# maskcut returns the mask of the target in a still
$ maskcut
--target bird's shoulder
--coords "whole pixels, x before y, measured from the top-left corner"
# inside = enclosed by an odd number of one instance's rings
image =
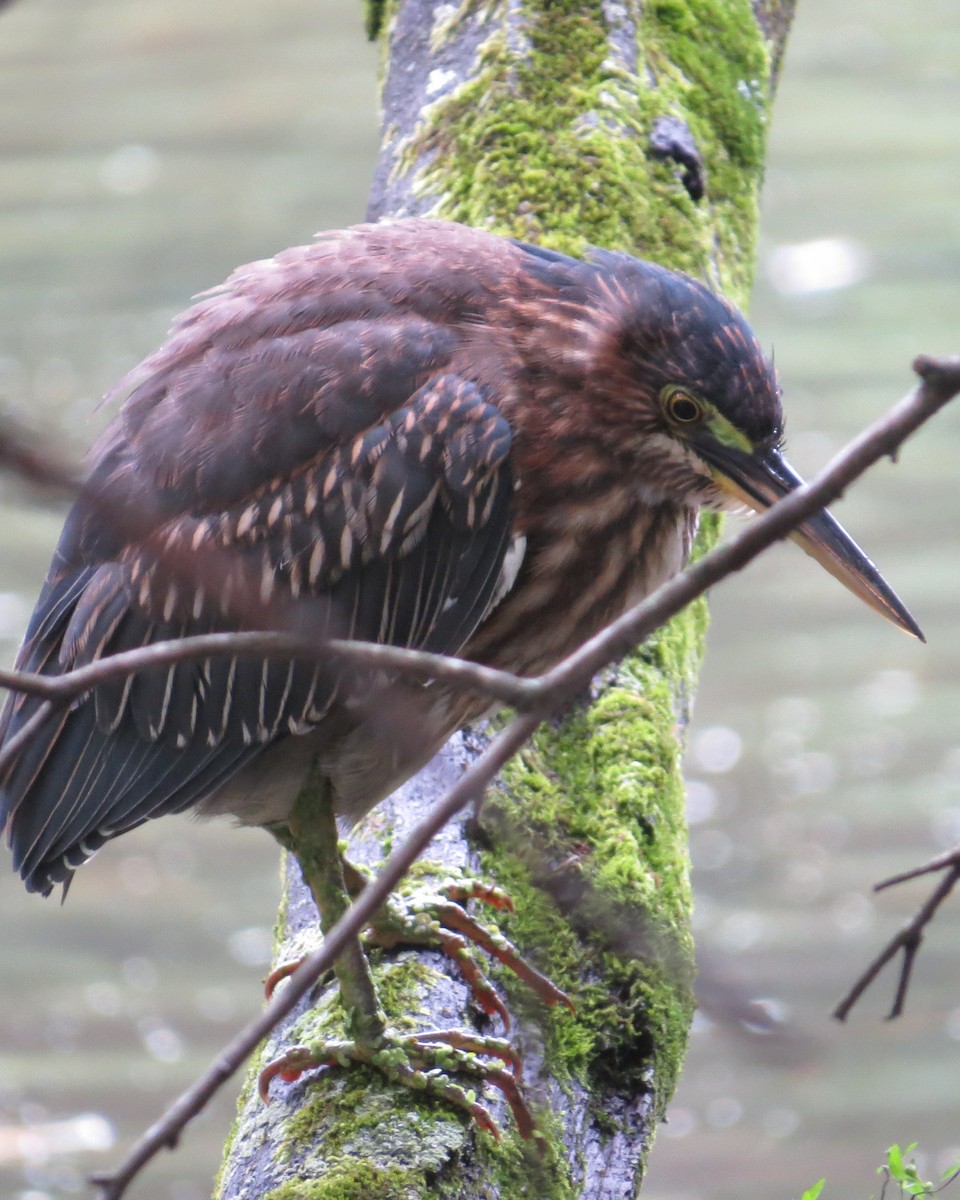
[[[122,380],[106,400],[123,406],[91,452],[93,474],[148,480],[171,510],[210,511],[227,506],[320,455],[337,449],[376,427],[430,379],[448,370],[509,287],[521,253],[506,240],[444,222],[403,221],[358,227],[320,236],[315,242],[242,267],[176,319],[166,341]]]

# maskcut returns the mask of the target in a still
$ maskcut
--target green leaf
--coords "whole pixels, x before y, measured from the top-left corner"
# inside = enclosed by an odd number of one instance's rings
[[[899,1182],[905,1182],[906,1176],[901,1149],[899,1145],[895,1143],[888,1148],[887,1155],[887,1169],[889,1170],[891,1177]],[[882,1166],[877,1170],[883,1171]]]
[[[821,1193],[826,1180],[822,1178],[802,1194],[801,1200],[817,1200]]]

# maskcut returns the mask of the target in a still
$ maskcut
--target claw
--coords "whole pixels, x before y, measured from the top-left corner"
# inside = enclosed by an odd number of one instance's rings
[[[266,976],[263,982],[265,999],[269,1002],[280,983],[294,974],[304,961],[307,956],[305,955],[298,958],[281,963]],[[330,977],[329,971],[321,975],[315,986],[320,987],[325,986],[325,980]]]
[[[264,980],[264,992],[266,1000],[270,1000],[277,986],[296,971],[303,961],[303,957],[298,959],[281,963],[268,974]]]
[[[465,1111],[477,1125],[499,1141],[501,1133],[489,1110],[470,1093],[449,1078],[449,1073],[464,1074],[498,1088],[507,1100],[521,1137],[528,1139],[538,1137],[532,1114],[523,1098],[516,1076],[521,1060],[504,1039],[483,1037],[459,1030],[427,1030],[407,1037],[385,1036],[376,1046],[354,1041],[330,1041],[314,1047],[299,1045],[290,1048],[261,1071],[258,1088],[262,1100],[268,1103],[270,1083],[277,1078],[293,1083],[306,1071],[322,1066],[346,1066],[352,1062],[373,1066],[390,1079],[414,1090],[426,1091]],[[483,1057],[499,1058],[510,1070],[484,1063]]]
[[[488,885],[479,880],[471,879],[463,882],[452,881],[444,886],[441,890],[443,895],[450,901],[460,904],[471,899],[479,900],[499,910],[511,912],[516,910],[512,899],[509,894],[502,889],[493,885]]]
[[[538,1133],[531,1113],[522,1095],[515,1075],[502,1069],[492,1068],[485,1077],[485,1082],[497,1087],[505,1097],[515,1120],[520,1137],[527,1141]]]
[[[499,1144],[501,1138],[501,1132],[490,1111],[463,1088],[449,1080],[442,1071],[432,1070],[428,1072],[401,1064],[394,1068],[394,1078],[415,1090],[423,1090],[466,1112],[480,1128],[491,1134]]]
[[[538,995],[548,1005],[564,1004],[572,1013],[576,1010],[571,999],[549,979],[524,959],[510,941],[498,933],[494,934],[482,924],[476,921],[458,904],[450,902],[436,908],[436,919],[448,929],[457,931],[474,944],[479,946],[510,969]]]
[[[507,1033],[511,1027],[511,1020],[508,1010],[492,986],[485,977],[470,952],[468,942],[463,936],[440,929],[436,936],[444,954],[455,963],[481,1009],[490,1016],[498,1015],[501,1019]]]
[[[509,1031],[511,1023],[508,1011],[470,954],[469,943],[477,945],[510,969],[548,1005],[564,1004],[572,1013],[576,1010],[569,997],[522,957],[514,945],[505,937],[472,918],[459,903],[446,897],[454,894],[463,899],[476,898],[486,901],[501,909],[512,909],[512,901],[502,890],[473,881],[466,883],[456,881],[442,889],[442,893],[418,903],[413,921],[395,908],[369,930],[367,940],[385,949],[403,945],[419,945],[441,949],[459,968],[477,1003],[486,1014],[499,1016]]]
[[[276,1077],[288,1083],[294,1083],[305,1071],[321,1065],[331,1065],[325,1060],[318,1060],[306,1045],[296,1045],[289,1048],[280,1056],[269,1063],[261,1070],[258,1080],[258,1090],[261,1100],[265,1103],[269,1103],[269,1086]]]
[[[463,1030],[426,1030],[413,1035],[413,1040],[422,1045],[442,1043],[464,1051],[498,1058],[511,1068],[514,1075],[521,1069],[522,1061],[518,1051],[505,1039],[475,1035]]]
[[[501,1132],[489,1110],[478,1102],[471,1102],[467,1110],[479,1127],[489,1133],[498,1144],[501,1140]]]

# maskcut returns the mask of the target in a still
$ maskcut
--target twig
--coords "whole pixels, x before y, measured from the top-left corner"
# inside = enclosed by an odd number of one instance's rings
[[[10,738],[0,751],[0,779],[2,779],[9,765],[24,747],[38,732],[58,706],[54,700],[48,700],[40,705],[14,736]]]
[[[884,455],[892,454],[913,431],[960,391],[960,356],[942,360],[920,357],[912,365],[922,381],[919,387],[844,449],[813,482],[780,501],[731,540],[670,581],[535,682],[541,699],[532,710],[514,718],[461,778],[444,799],[391,856],[326,937],[322,946],[303,961],[285,988],[274,996],[262,1015],[239,1034],[208,1069],[133,1146],[117,1171],[94,1178],[102,1200],[120,1200],[130,1182],[161,1148],[175,1145],[184,1127],[335,960],[349,938],[356,937],[434,837],[463,807],[478,799],[502,767],[533,733],[541,720],[558,711],[585,686],[596,672],[613,662],[720,579],[743,566],[843,492],[846,486]]]
[[[522,678],[514,674],[461,659],[388,645],[332,639],[318,642],[303,636],[275,631],[239,631],[198,635],[162,641],[104,657],[56,676],[0,669],[0,687],[57,700],[72,700],[106,682],[115,681],[149,668],[202,659],[241,656],[292,658],[305,661],[331,661],[388,672],[395,676],[423,681],[437,681],[457,690],[474,691],[516,708],[527,708],[542,697],[543,691],[538,680]]]
[[[875,885],[875,891],[936,871],[945,870],[944,875],[928,898],[912,917],[888,942],[861,974],[831,1014],[840,1021],[845,1021],[853,1007],[886,965],[902,950],[903,957],[894,1000],[886,1019],[891,1020],[902,1015],[916,957],[922,944],[925,929],[960,879],[960,847],[918,868],[887,879]]]
[[[875,884],[873,890],[877,892],[924,875],[937,872],[956,863],[960,860],[960,845],[943,854],[935,857],[922,865],[890,877]]]
[[[74,466],[50,451],[46,445],[39,442],[37,436],[21,427],[18,422],[6,412],[0,415],[0,468],[11,471],[30,484],[59,495],[77,494],[81,486],[80,478]]]

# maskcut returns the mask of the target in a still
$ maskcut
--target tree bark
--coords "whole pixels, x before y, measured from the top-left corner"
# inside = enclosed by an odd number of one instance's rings
[[[524,1056],[524,1084],[549,1143],[541,1157],[518,1140],[503,1105],[490,1101],[505,1134],[499,1147],[448,1110],[385,1084],[371,1072],[327,1072],[302,1080],[264,1107],[254,1085],[261,1063],[330,1021],[328,1010],[301,1008],[252,1064],[217,1189],[220,1199],[407,1200],[422,1197],[626,1200],[639,1192],[647,1150],[677,1081],[693,1006],[692,941],[679,735],[687,720],[708,617],[698,603],[601,680],[568,718],[548,723],[507,770],[479,820],[448,828],[431,848],[424,874],[462,867],[506,888],[517,902],[517,914],[499,923],[528,956],[574,998],[578,1012],[544,1011],[517,982],[498,972]],[[530,4],[399,0],[386,10],[375,0],[367,23],[384,45],[383,144],[368,216],[431,214],[576,252],[591,244],[627,250],[705,279],[743,305],[750,293],[768,111],[792,11],[792,0],[612,0],[531,0]],[[476,1024],[466,986],[439,956],[405,951],[382,958],[376,976],[392,1022],[424,1028]],[[437,759],[368,818],[351,839],[351,858],[373,864],[445,791],[488,736],[482,728],[456,736]],[[278,961],[304,953],[318,938],[317,919],[294,864],[288,864],[288,895],[278,923]],[[717,524],[707,521],[700,544],[713,540]]]

